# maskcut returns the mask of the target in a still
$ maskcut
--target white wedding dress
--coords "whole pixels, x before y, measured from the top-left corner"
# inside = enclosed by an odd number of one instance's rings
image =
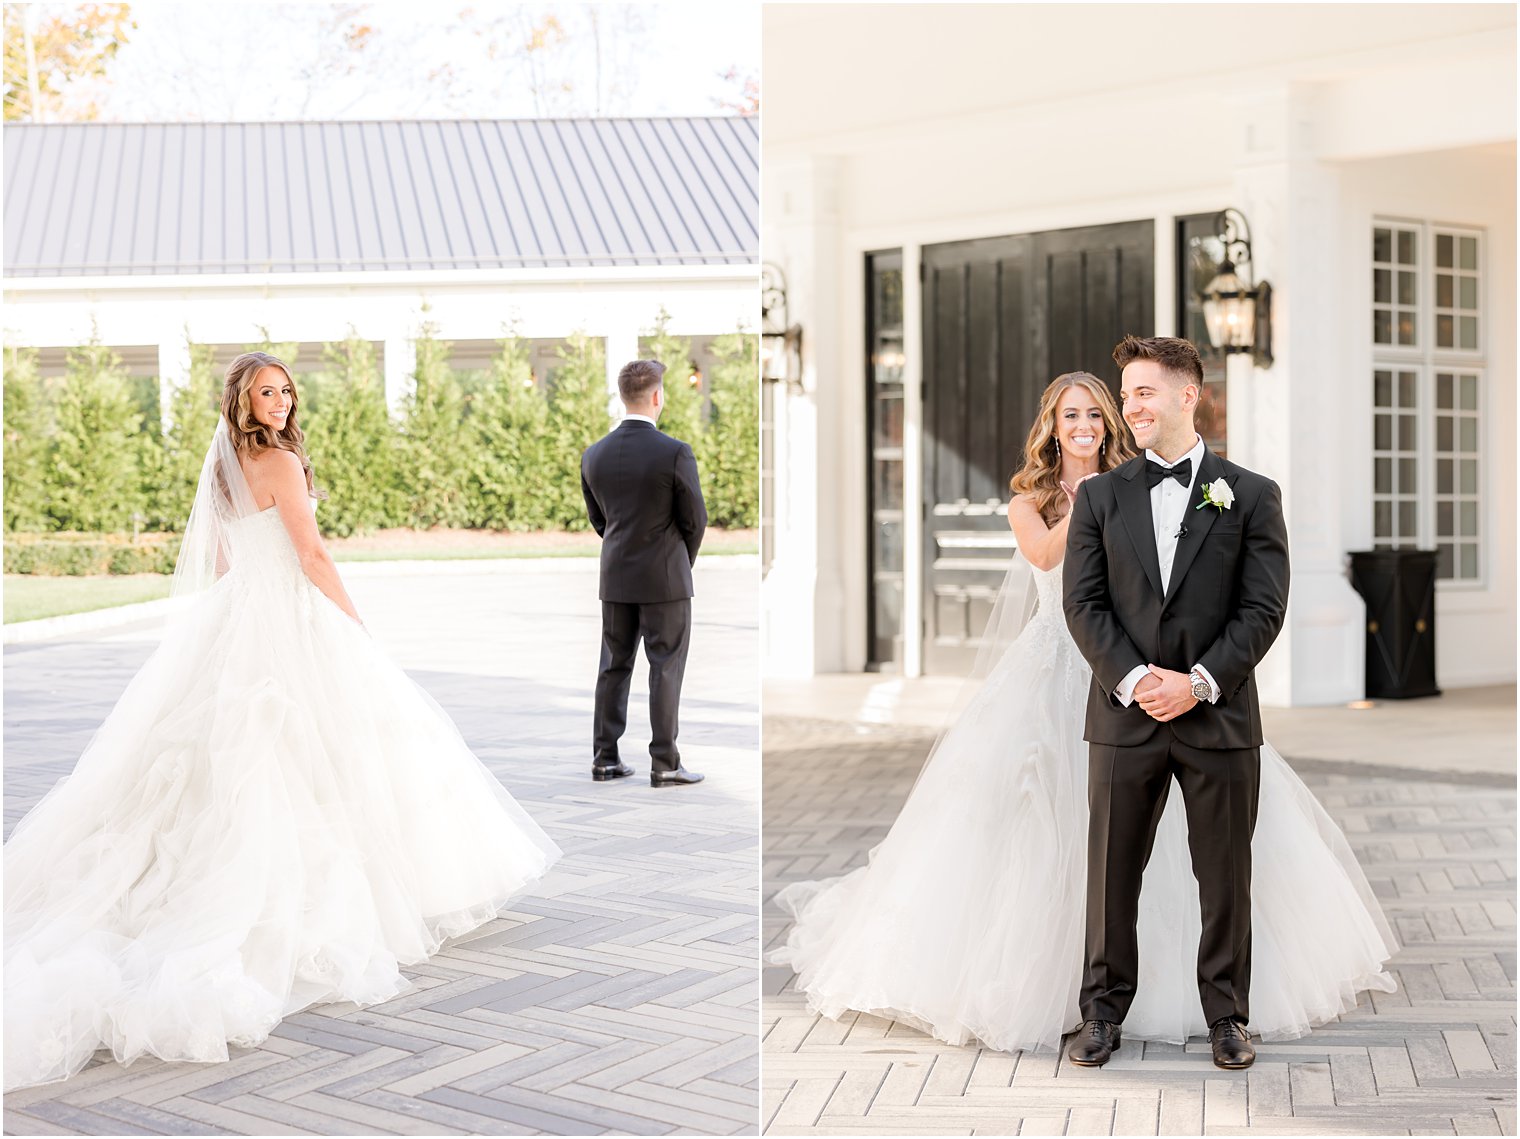
[[[448,938],[479,926],[546,872],[560,852],[469,749],[446,714],[306,577],[276,509],[254,511],[226,506],[216,541],[224,572],[171,621],[162,642],[133,680],[69,774],[20,822],[4,851],[5,1089],[64,1080],[104,1047],[124,1064],[145,1053],[174,1061],[225,1061],[228,1044],[256,1045],[284,1016],[319,1002],[381,1002],[410,987],[398,967],[426,959]]]
[[[955,1045],[975,1039],[1002,1051],[1052,1049],[1079,1023],[1078,996],[1084,959],[1087,747],[1082,738],[1090,671],[1066,628],[1061,606],[1061,569],[1034,572],[1039,607],[939,742],[889,833],[863,867],[832,881],[792,883],[776,899],[795,921],[771,960],[792,966],[811,1010],[833,1019],[853,1009],[897,1020]],[[1253,961],[1249,1028],[1268,1040],[1294,1038],[1354,1007],[1360,989],[1395,990],[1383,966],[1397,948],[1394,936],[1343,834],[1279,754],[1262,747],[1259,813],[1253,844]],[[1144,879],[1140,910],[1138,993],[1123,1027],[1125,1036],[1178,1043],[1207,1034],[1195,979],[1200,920],[1181,793],[1172,786]]]

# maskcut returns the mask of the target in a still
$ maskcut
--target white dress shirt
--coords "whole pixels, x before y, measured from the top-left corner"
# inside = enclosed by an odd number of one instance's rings
[[[631,421],[637,421],[646,423],[652,426],[657,426],[656,420],[645,415],[630,413],[625,414],[619,425]]]
[[[1168,588],[1177,549],[1179,529],[1185,524],[1188,507],[1198,480],[1199,468],[1205,449],[1204,440],[1196,436],[1195,446],[1185,455],[1173,462],[1167,462],[1151,450],[1146,450],[1144,457],[1148,461],[1169,469],[1186,460],[1191,460],[1191,480],[1185,488],[1173,478],[1164,479],[1150,489],[1152,519],[1163,592]],[[1115,694],[1126,708],[1132,703],[1135,685],[1149,670],[1142,664],[1132,670],[1116,688]],[[1210,704],[1218,701],[1219,689],[1212,677],[1200,664],[1193,668],[1208,681],[1211,689]]]

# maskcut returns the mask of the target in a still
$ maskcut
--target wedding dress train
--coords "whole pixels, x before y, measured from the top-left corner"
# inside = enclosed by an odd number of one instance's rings
[[[428,958],[446,939],[490,921],[506,901],[539,880],[559,850],[471,752],[445,713],[306,577],[276,509],[226,518],[222,554],[236,550],[233,566],[176,618],[68,775],[20,822],[5,849],[5,1088],[64,1080],[104,1047],[124,1064],[145,1053],[176,1061],[225,1061],[228,1044],[254,1046],[285,1016],[318,1002],[381,1002],[410,987],[398,967]]]
[[[1087,745],[1081,739],[1090,672],[1066,628],[1061,607],[1061,570],[1034,571],[1039,607],[937,746],[887,837],[871,852],[867,865],[837,879],[789,884],[776,899],[796,920],[771,960],[792,966],[811,1010],[832,1018],[854,1009],[898,1020],[955,1045],[974,1038],[1002,1051],[1054,1048],[1079,1023],[1078,996],[1084,957]],[[1278,752],[1263,746],[1258,821],[1253,841],[1251,1030],[1268,1040],[1294,1038],[1354,1007],[1360,990],[1394,991],[1394,981],[1383,969],[1397,942],[1343,834]],[[1138,993],[1123,1027],[1125,1036],[1175,1042],[1207,1034],[1195,978],[1200,921],[1181,794],[1172,787],[1145,875],[1138,928],[1140,972]]]

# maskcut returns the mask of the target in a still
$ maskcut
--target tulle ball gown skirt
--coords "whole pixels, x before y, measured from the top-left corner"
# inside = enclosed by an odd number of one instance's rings
[[[1015,641],[938,744],[891,830],[863,867],[838,879],[790,884],[776,898],[795,921],[771,960],[792,966],[811,1010],[834,1019],[854,1009],[898,1020],[954,1045],[976,1040],[1003,1051],[1052,1049],[1079,1023],[1078,996],[1084,960],[1087,811],[1087,745],[1081,740],[1089,673],[1061,623],[1058,595]],[[1266,1039],[1294,1038],[1354,1007],[1360,990],[1395,988],[1383,965],[1397,948],[1393,935],[1344,836],[1281,756],[1264,746],[1257,827],[1253,843],[1251,1029]],[[1138,926],[1140,974],[1137,997],[1124,1024],[1125,1036],[1178,1043],[1207,1034],[1195,978],[1200,921],[1181,794],[1172,787],[1144,880]]]
[[[20,823],[5,850],[5,1088],[66,1079],[103,1047],[124,1063],[146,1054],[177,1061],[224,1061],[228,1044],[255,1045],[286,1015],[319,1002],[380,1002],[409,987],[398,967],[427,958],[446,939],[490,921],[505,902],[543,876],[559,850],[469,750],[445,713],[378,649],[366,633],[288,566],[267,574],[231,574],[177,619],[98,732],[73,771]]]

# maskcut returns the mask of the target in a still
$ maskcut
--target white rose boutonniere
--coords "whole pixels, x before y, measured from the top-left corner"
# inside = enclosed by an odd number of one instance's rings
[[[1207,505],[1214,506],[1221,512],[1231,508],[1235,497],[1232,490],[1224,479],[1219,479],[1212,483],[1202,485],[1203,500],[1195,506],[1195,510],[1201,509]]]

